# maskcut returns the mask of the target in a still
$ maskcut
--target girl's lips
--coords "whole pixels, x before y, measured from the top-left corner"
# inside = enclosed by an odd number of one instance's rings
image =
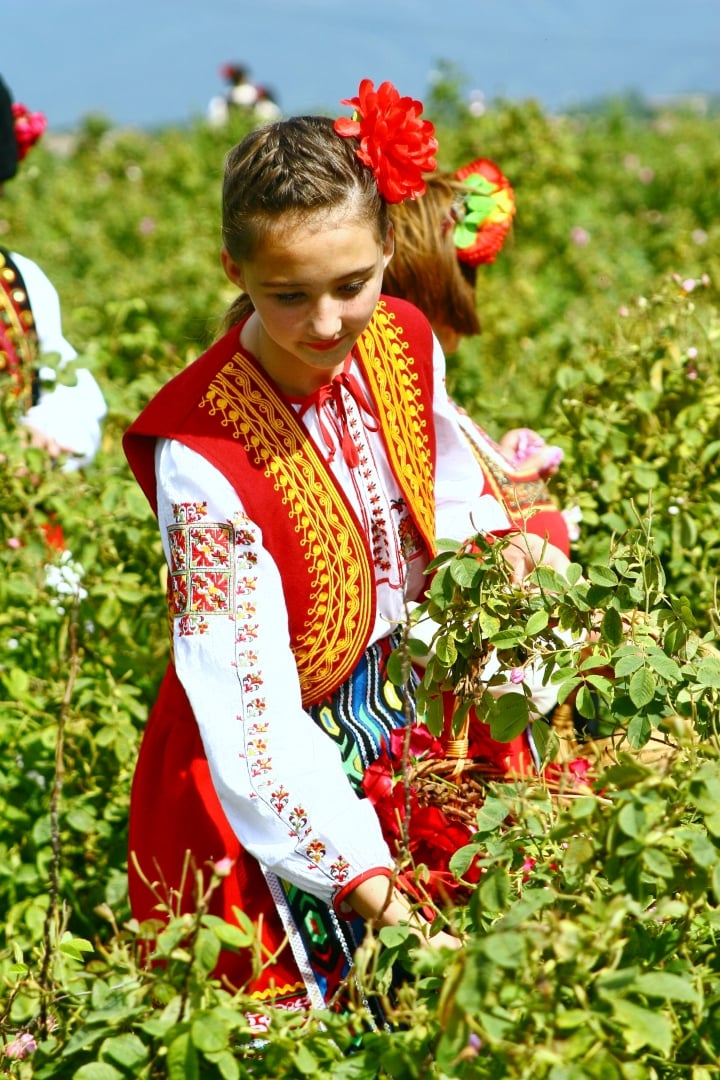
[[[330,341],[312,342],[305,342],[304,344],[308,347],[316,351],[323,352],[330,351],[338,347],[342,339],[335,339]]]

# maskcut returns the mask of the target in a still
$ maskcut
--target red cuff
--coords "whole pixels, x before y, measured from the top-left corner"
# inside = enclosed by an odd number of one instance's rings
[[[356,914],[354,910],[346,900],[346,896],[365,881],[376,876],[382,876],[389,879],[393,877],[394,871],[387,867],[376,867],[357,875],[336,892],[333,898],[332,905],[335,912],[339,918],[347,920],[353,918]]]

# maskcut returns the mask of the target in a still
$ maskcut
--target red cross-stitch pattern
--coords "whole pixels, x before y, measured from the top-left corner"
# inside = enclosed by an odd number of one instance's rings
[[[227,613],[231,611],[232,593],[232,528],[219,523],[207,524],[180,524],[169,527],[168,534],[171,573],[170,600],[172,615],[180,618],[193,613]],[[196,523],[206,510],[193,504],[184,504],[176,509],[176,520],[188,519]],[[185,619],[182,628],[183,637],[207,629],[207,624]]]
[[[230,564],[230,538],[229,527],[216,525],[203,527],[190,527],[188,531],[190,544],[190,567],[207,568],[228,568]]]
[[[189,575],[190,581],[190,590],[189,605],[191,611],[214,612],[230,612],[230,602],[229,574],[206,571],[195,571]]]

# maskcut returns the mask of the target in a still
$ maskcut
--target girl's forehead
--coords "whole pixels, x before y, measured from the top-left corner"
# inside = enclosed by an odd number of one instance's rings
[[[288,211],[272,217],[267,220],[266,236],[276,237],[281,234],[286,236],[290,231],[297,235],[305,234],[309,236],[331,231],[335,231],[339,228],[364,228],[373,233],[377,232],[376,223],[368,218],[357,201],[353,199],[337,206],[305,210]]]

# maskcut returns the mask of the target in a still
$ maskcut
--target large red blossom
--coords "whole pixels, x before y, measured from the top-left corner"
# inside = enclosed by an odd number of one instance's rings
[[[427,187],[422,175],[436,168],[435,154],[438,148],[432,122],[420,119],[422,103],[409,97],[401,97],[397,89],[388,81],[382,83],[376,91],[370,78],[361,81],[357,97],[342,100],[341,104],[353,107],[355,114],[354,119],[338,118],[333,126],[341,136],[358,138],[360,143],[357,155],[361,161],[373,170],[380,193],[388,203],[399,203],[406,199],[422,195]]]
[[[39,139],[46,129],[47,125],[47,120],[44,114],[40,112],[30,112],[26,106],[17,102],[12,105],[14,121],[14,130],[18,151],[18,160],[22,160]]]

